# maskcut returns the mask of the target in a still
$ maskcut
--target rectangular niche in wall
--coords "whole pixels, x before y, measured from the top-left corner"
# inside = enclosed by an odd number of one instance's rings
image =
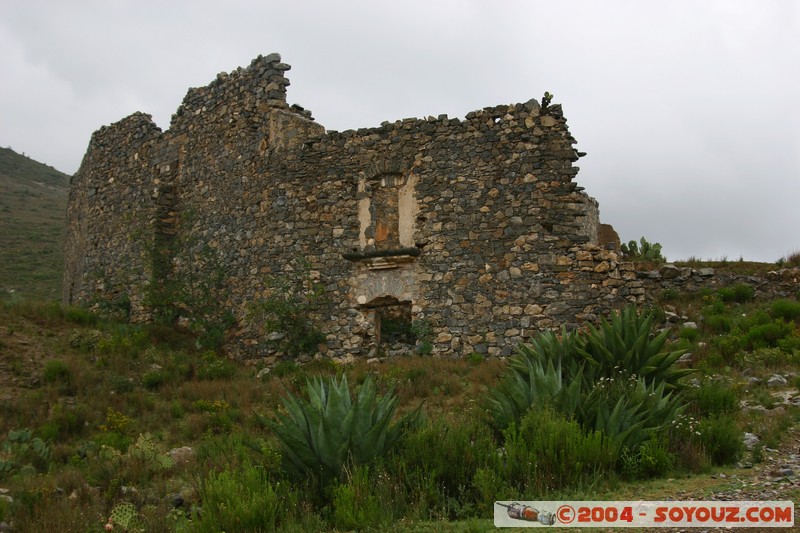
[[[362,251],[382,251],[414,247],[414,221],[418,210],[414,193],[417,180],[415,172],[384,171],[376,174],[370,173],[364,175],[359,181],[359,216],[360,228],[359,243]]]
[[[376,250],[387,250],[400,248],[399,231],[399,201],[398,188],[395,183],[396,176],[384,176],[379,186],[374,186],[370,210],[371,211],[372,231],[374,235],[374,242]]]

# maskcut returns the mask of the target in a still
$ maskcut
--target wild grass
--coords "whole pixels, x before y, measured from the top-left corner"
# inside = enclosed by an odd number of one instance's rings
[[[0,301],[15,301],[21,299],[55,299],[60,297],[63,268],[63,234],[65,223],[69,176],[5,148],[0,148],[0,189],[3,193],[0,197],[0,248],[3,252],[3,259],[0,263]]]
[[[210,352],[198,352],[187,332],[104,322],[83,312],[51,305],[7,304],[0,307],[0,319],[13,334],[3,339],[36,339],[48,356],[31,368],[27,357],[15,359],[8,340],[0,350],[4,361],[13,362],[31,386],[15,390],[13,400],[0,402],[0,443],[10,431],[27,428],[50,448],[48,459],[29,457],[38,474],[14,473],[0,480],[15,500],[1,512],[21,531],[99,531],[118,504],[130,502],[149,531],[259,530],[272,527],[292,531],[395,529],[464,530],[489,526],[493,501],[531,496],[603,499],[609,492],[646,479],[685,477],[744,457],[739,446],[742,430],[760,434],[765,446],[775,447],[798,420],[796,408],[781,405],[770,387],[744,385],[743,369],[750,366],[762,380],[774,372],[797,374],[800,364],[791,343],[797,336],[793,302],[724,301],[717,293],[701,295],[673,295],[673,302],[689,302],[690,318],[701,326],[696,330],[673,329],[669,343],[691,342],[702,365],[716,377],[686,391],[687,412],[659,438],[646,440],[635,450],[622,451],[612,439],[580,427],[572,418],[543,407],[526,413],[520,423],[503,434],[491,429],[485,397],[509,368],[506,360],[476,358],[452,359],[412,356],[342,366],[323,360],[304,365],[284,363],[261,379],[255,379],[256,368],[246,367]],[[282,396],[303,392],[308,378],[344,375],[355,393],[372,375],[379,397],[395,387],[399,417],[422,404],[426,419],[415,429],[408,431],[387,454],[358,465],[347,463],[342,475],[321,487],[292,477],[284,470],[280,445],[263,421],[282,409]],[[188,463],[158,466],[169,450],[185,445],[194,449]],[[738,408],[740,400],[773,407],[768,416],[749,416]],[[760,326],[776,324],[780,335],[774,336]],[[711,316],[726,320],[728,326],[713,326]]]

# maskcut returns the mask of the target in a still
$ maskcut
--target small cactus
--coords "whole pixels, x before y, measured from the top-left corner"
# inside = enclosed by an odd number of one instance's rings
[[[128,454],[132,457],[138,458],[148,462],[157,469],[164,470],[168,469],[174,466],[175,462],[169,455],[159,452],[155,442],[149,434],[141,434],[134,445],[129,449]]]
[[[628,244],[621,244],[620,249],[625,258],[635,261],[648,261],[658,263],[662,263],[666,261],[661,251],[663,246],[659,243],[651,243],[642,236],[638,245],[635,240],[631,240]]]
[[[125,502],[115,505],[111,512],[106,528],[107,530],[111,530],[115,525],[120,527],[123,531],[138,532],[144,532],[144,522],[133,504]],[[108,527],[110,524],[111,528]]]

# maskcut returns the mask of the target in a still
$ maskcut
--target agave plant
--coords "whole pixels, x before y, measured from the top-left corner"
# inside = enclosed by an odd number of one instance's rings
[[[511,362],[509,371],[497,387],[490,392],[487,400],[494,427],[502,430],[514,422],[519,422],[531,407],[548,405],[580,423],[586,431],[598,430],[615,439],[620,446],[634,450],[653,433],[658,432],[682,412],[684,402],[680,393],[683,387],[682,379],[694,370],[676,368],[675,363],[683,351],[664,351],[667,332],[653,336],[654,315],[650,313],[639,314],[634,306],[630,306],[601,323],[599,327],[590,326],[587,333],[568,333],[563,328],[560,337],[551,332],[543,332],[526,345],[521,345]]]
[[[579,406],[576,416],[583,427],[597,430],[614,439],[621,448],[636,449],[653,435],[664,429],[685,411],[685,404],[677,391],[666,391],[666,383],[654,384],[647,384],[643,378],[637,378],[629,385],[610,394],[603,380],[587,394]]]
[[[663,382],[668,390],[683,388],[682,378],[693,373],[693,369],[679,368],[674,365],[685,351],[663,351],[669,332],[665,331],[655,336],[652,335],[655,316],[652,312],[639,313],[634,306],[628,306],[619,312],[612,315],[610,320],[602,319],[598,328],[590,324],[585,346],[575,344],[575,351],[586,360],[595,378],[614,378],[621,372],[636,378],[642,377],[648,384],[653,383],[657,385]]]
[[[564,379],[571,381],[579,374],[591,380],[591,375],[585,376],[585,361],[581,351],[586,345],[585,339],[576,332],[567,332],[563,326],[558,337],[553,331],[543,331],[534,338],[527,344],[522,344],[517,347],[517,356],[511,360],[511,367],[523,374],[526,373],[526,360],[539,361],[543,364],[551,363],[562,368]]]
[[[281,443],[287,471],[297,475],[313,475],[324,483],[341,475],[343,466],[351,462],[355,464],[364,464],[385,453],[399,440],[406,430],[418,423],[421,405],[395,423],[391,423],[398,401],[392,388],[382,399],[376,395],[376,387],[370,376],[364,382],[353,400],[345,376],[339,380],[332,376],[326,381],[319,377],[312,381],[306,380],[307,400],[289,393],[282,399],[287,413],[278,413],[277,420],[268,420],[267,424]]]
[[[508,374],[498,387],[490,391],[488,401],[492,424],[499,430],[506,428],[513,422],[518,422],[528,411],[533,406],[543,407],[548,406],[563,413],[572,413],[577,409],[582,393],[582,367],[577,369],[568,379],[564,379],[560,360],[554,364],[553,359],[545,362],[520,355],[512,361],[512,372]]]

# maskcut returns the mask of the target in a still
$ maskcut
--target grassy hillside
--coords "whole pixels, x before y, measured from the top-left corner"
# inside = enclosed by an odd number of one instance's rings
[[[702,294],[674,294],[655,310],[656,321],[640,352],[650,363],[686,349],[691,355],[664,365],[659,378],[675,383],[671,396],[681,407],[661,421],[666,403],[661,389],[649,389],[646,399],[630,373],[633,360],[624,346],[616,345],[604,367],[615,375],[588,383],[580,408],[564,413],[574,380],[524,365],[557,354],[566,361],[582,357],[571,340],[537,337],[540,350],[508,360],[485,359],[476,353],[455,359],[412,355],[346,364],[323,358],[301,366],[285,360],[267,372],[200,350],[187,331],[154,325],[121,323],[101,319],[82,309],[30,302],[0,303],[0,497],[0,518],[15,531],[99,532],[112,516],[112,530],[180,533],[230,531],[495,531],[492,521],[495,500],[798,500],[800,428],[800,299],[756,301],[752,287],[741,285]],[[323,417],[307,406],[298,423],[275,424],[291,407],[283,397],[308,398],[307,379],[345,376],[360,406],[349,427],[371,428],[376,405],[364,391],[373,382],[380,394],[396,398],[399,416],[422,406],[423,417],[408,425],[391,448],[383,440],[359,438],[360,452],[346,455],[335,444],[347,408],[337,399]],[[540,401],[523,407],[512,425],[498,424],[497,391],[525,391],[536,390]],[[601,424],[601,437],[592,428],[579,427],[579,415],[624,399],[621,425]],[[313,426],[317,439],[302,439],[289,449],[280,438],[289,426],[301,431]],[[532,370],[537,386],[513,377],[520,364]],[[311,469],[298,472],[291,450],[300,452]],[[665,329],[666,344],[658,351],[655,333]],[[638,433],[651,435],[637,445],[628,438]],[[309,442],[318,442],[325,454],[311,453]],[[681,320],[666,321],[669,312]],[[645,404],[658,395],[658,404]]]
[[[63,266],[63,243],[69,176],[52,168],[6,148],[0,148],[0,299],[18,298],[45,299],[56,299],[60,297]]]

